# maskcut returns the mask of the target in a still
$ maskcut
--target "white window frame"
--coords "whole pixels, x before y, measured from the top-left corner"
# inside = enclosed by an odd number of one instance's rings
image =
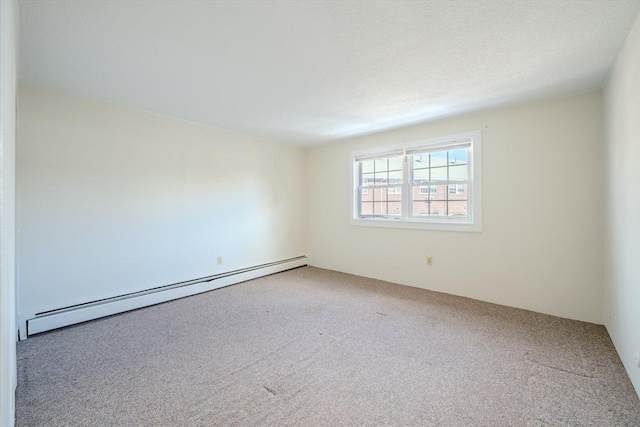
[[[349,157],[350,165],[350,225],[359,226],[423,229],[449,231],[482,232],[482,193],[481,170],[481,131],[474,131],[459,134],[427,139],[400,144],[351,152]],[[469,172],[469,179],[467,185],[469,213],[467,218],[451,217],[417,216],[413,217],[409,215],[412,184],[409,180],[411,166],[408,161],[407,155],[404,156],[403,167],[404,181],[402,193],[403,217],[359,217],[360,194],[358,190],[360,175],[357,161],[367,157],[371,158],[389,156],[422,149],[429,150],[441,149],[446,150],[466,141],[470,141]]]

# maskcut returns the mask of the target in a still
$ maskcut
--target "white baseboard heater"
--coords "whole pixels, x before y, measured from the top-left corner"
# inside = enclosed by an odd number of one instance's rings
[[[268,275],[307,265],[307,256],[297,257],[228,272],[146,290],[49,311],[40,313],[36,313],[35,317],[26,321],[26,336],[35,334],[91,320],[148,306],[212,290]]]

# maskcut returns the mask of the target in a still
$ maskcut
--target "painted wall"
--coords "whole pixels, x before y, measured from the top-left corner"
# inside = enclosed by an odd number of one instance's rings
[[[15,243],[15,177],[16,105],[17,23],[17,5],[15,1],[0,1],[0,8],[0,425],[10,427],[14,425],[14,394],[17,382],[16,361],[16,350]]]
[[[604,234],[605,248],[604,303],[604,322],[636,390],[640,396],[640,15],[636,21],[613,67],[604,91],[605,141],[604,147],[605,167],[605,230]]]
[[[309,251],[311,264],[320,267],[574,319],[602,324],[602,165],[601,152],[602,126],[602,100],[599,92],[555,100],[488,111],[345,140],[309,149],[308,154]],[[349,225],[349,151],[460,133],[475,130],[482,130],[483,228],[482,233],[378,228]],[[426,266],[426,256],[433,256],[433,266]]]
[[[306,254],[306,201],[305,154],[303,149],[262,140],[240,134],[30,87],[19,86],[18,110],[19,150],[18,154],[19,222],[19,317],[24,320],[40,312],[280,260]],[[217,256],[223,257],[223,265],[217,265]]]

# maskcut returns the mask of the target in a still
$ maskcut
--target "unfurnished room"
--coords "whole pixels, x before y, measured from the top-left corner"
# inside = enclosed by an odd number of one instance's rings
[[[1,0],[0,5],[0,426],[640,426],[640,0],[224,1]]]

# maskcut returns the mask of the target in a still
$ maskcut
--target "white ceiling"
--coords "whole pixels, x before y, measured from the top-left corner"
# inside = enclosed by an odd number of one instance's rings
[[[242,1],[20,1],[20,82],[285,142],[310,144],[484,108],[591,91],[600,88],[639,11],[640,0],[596,1],[428,1],[421,2],[383,1]]]

